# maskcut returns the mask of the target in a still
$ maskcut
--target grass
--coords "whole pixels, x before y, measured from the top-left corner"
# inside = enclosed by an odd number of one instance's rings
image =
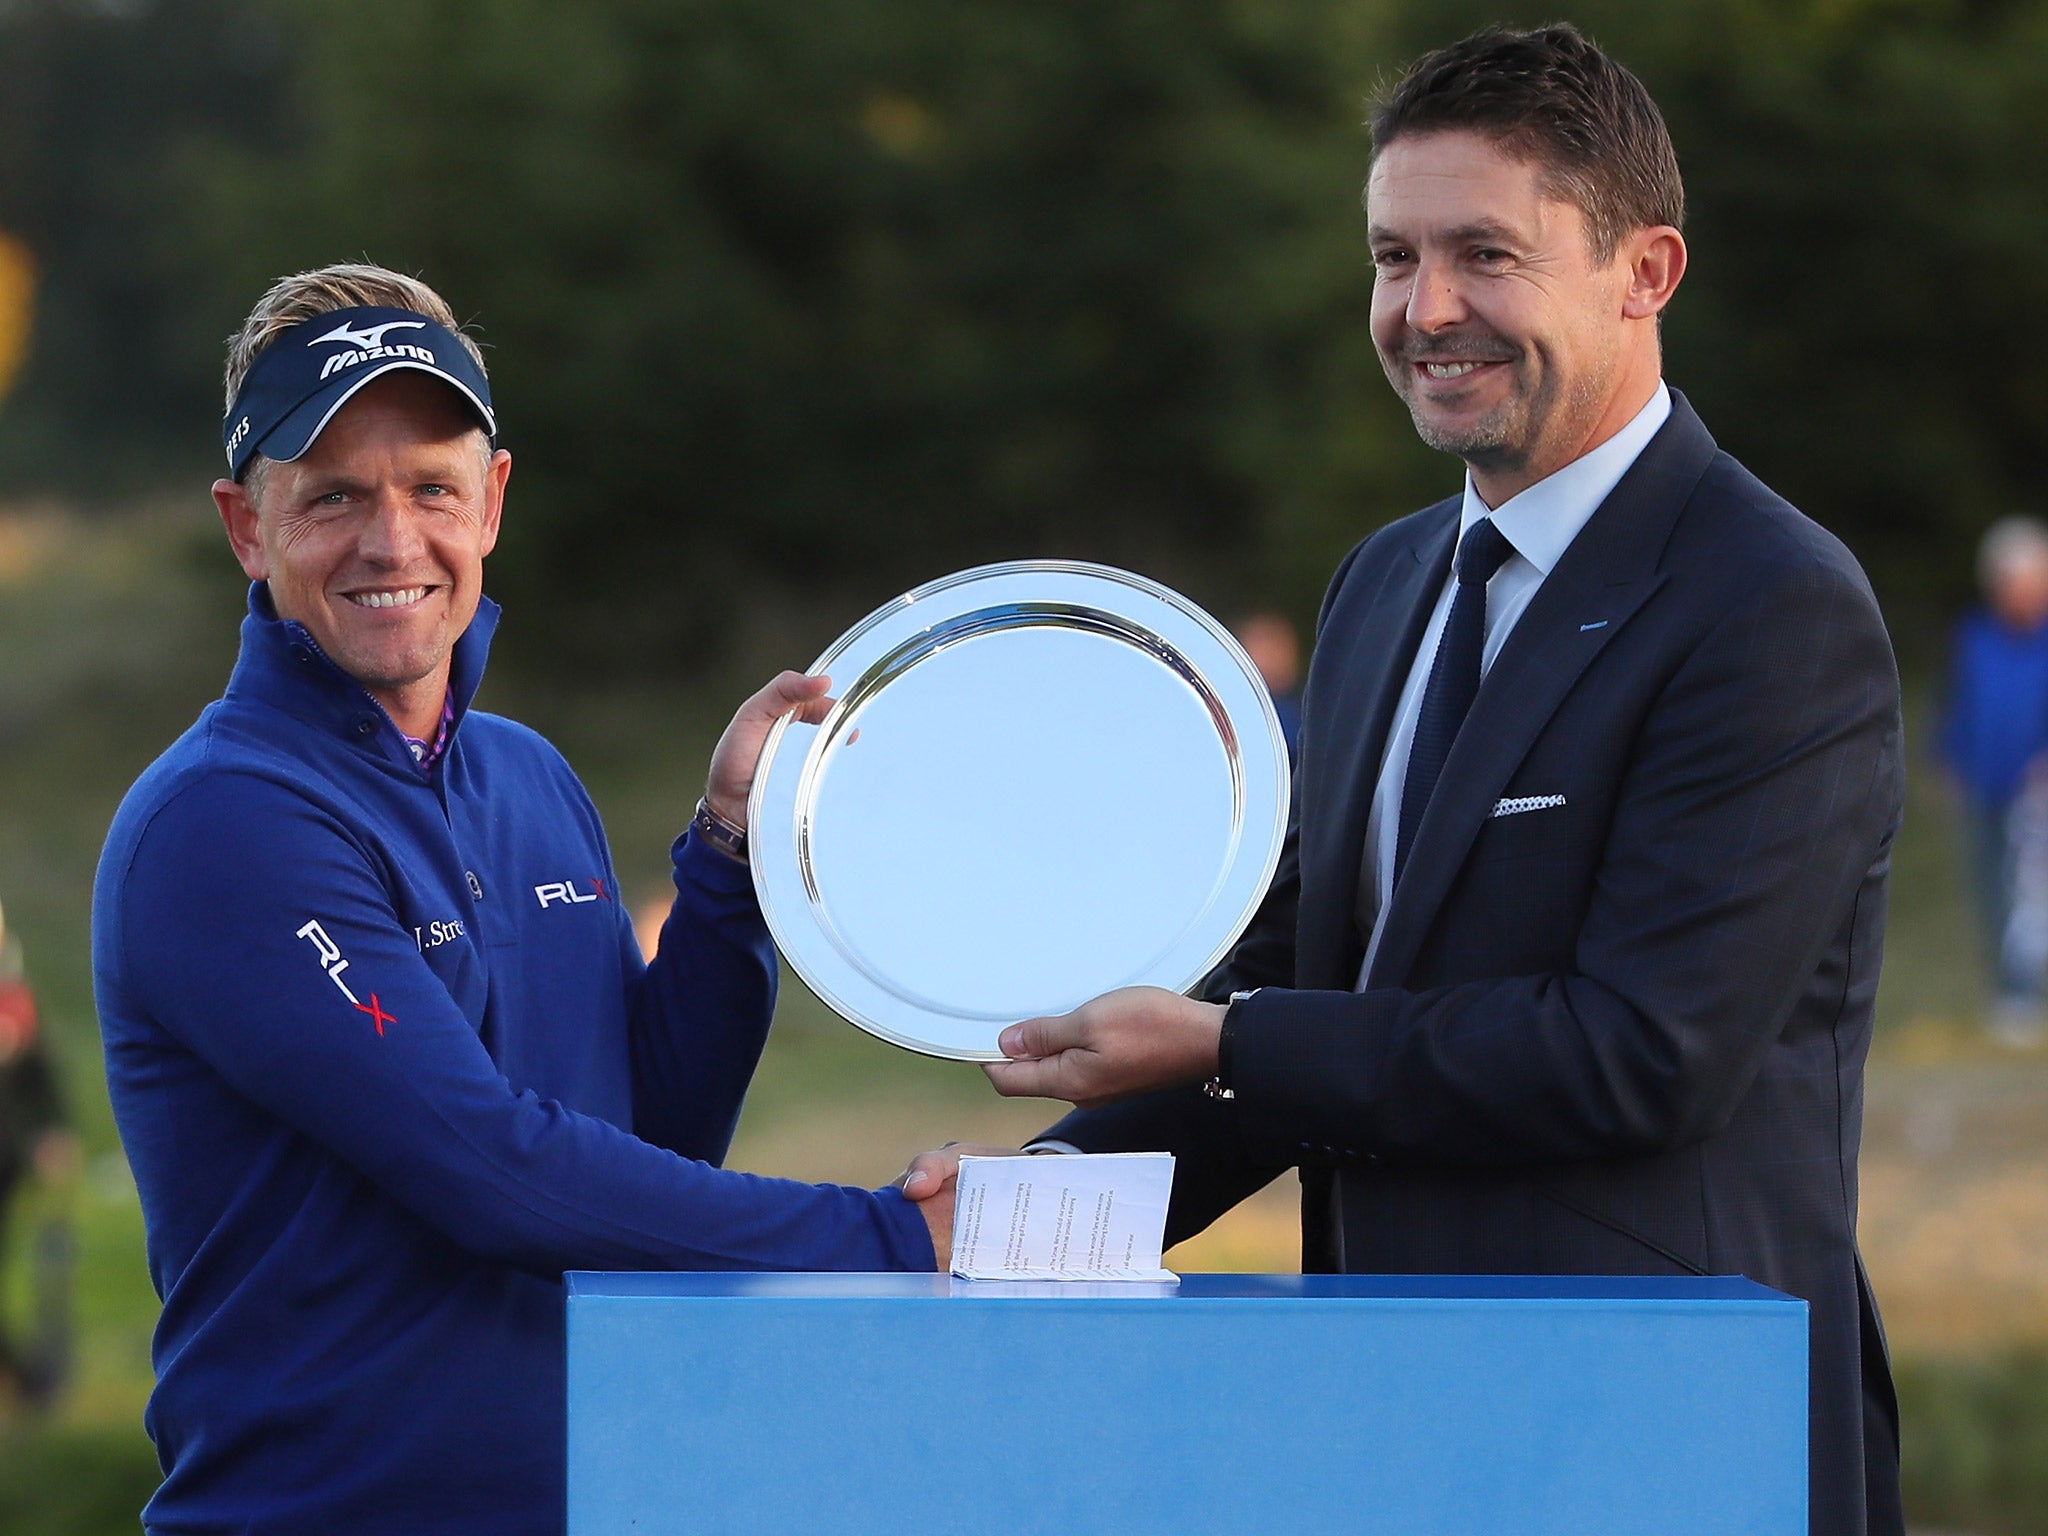
[[[93,862],[115,804],[136,773],[217,692],[231,660],[240,589],[205,502],[92,521],[49,509],[0,510],[0,898],[25,943],[87,1156],[86,1177],[14,1214],[15,1245],[0,1272],[0,1310],[19,1319],[27,1302],[23,1235],[43,1216],[67,1210],[78,1238],[76,1378],[57,1415],[41,1422],[0,1410],[0,1530],[12,1536],[131,1532],[156,1470],[140,1425],[155,1307],[143,1261],[140,1217],[105,1102],[90,995],[87,917]],[[1939,783],[1916,757],[1907,827],[1896,853],[1893,914],[1873,1080],[1865,1229],[1880,1295],[1902,1298],[1893,1320],[1905,1414],[1907,1495],[1917,1520],[1992,1536],[2048,1531],[2048,1339],[2023,1336],[2027,1317],[2048,1319],[2048,1266],[2014,1237],[2048,1232],[2040,1140],[1997,1141],[1999,1125],[2048,1124],[2048,1091],[2026,1098],[2048,1063],[1996,1054],[1974,1027],[1981,997]],[[875,1185],[895,1175],[911,1152],[950,1139],[1014,1142],[1047,1122],[1045,1107],[997,1100],[975,1068],[909,1055],[845,1026],[791,981],[731,1161],[764,1172]],[[666,847],[696,798],[711,741],[755,676],[694,689],[565,690],[497,673],[486,686],[485,705],[530,721],[565,748],[604,811],[627,893],[659,891],[666,879]],[[1285,1178],[1169,1260],[1186,1270],[1285,1270],[1297,1261],[1293,1181]],[[1952,1127],[1929,1141],[1927,1103],[1954,1103]],[[1929,714],[1916,692],[1912,719]]]

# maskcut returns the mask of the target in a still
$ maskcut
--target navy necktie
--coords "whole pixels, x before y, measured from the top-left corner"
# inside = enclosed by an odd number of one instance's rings
[[[1433,660],[1412,743],[1401,799],[1394,867],[1394,886],[1398,886],[1416,831],[1461,726],[1478,691],[1486,631],[1486,590],[1489,579],[1515,550],[1490,519],[1481,519],[1465,532],[1456,554],[1457,586],[1453,602]]]

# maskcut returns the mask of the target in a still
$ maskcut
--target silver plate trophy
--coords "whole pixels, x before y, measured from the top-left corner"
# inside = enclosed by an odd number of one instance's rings
[[[1242,931],[1273,878],[1288,818],[1289,760],[1273,706],[1248,657],[1222,626],[1171,589],[1121,570],[1071,561],[1018,561],[973,569],[919,587],[860,621],[811,668],[832,676],[837,704],[819,726],[783,721],[769,735],[749,805],[753,879],[771,931],[787,961],[822,1000],[863,1029],[910,1050],[960,1060],[998,1060],[997,1034],[1016,1020],[1064,1011],[1113,988],[1145,983],[1183,992],[1209,971]]]

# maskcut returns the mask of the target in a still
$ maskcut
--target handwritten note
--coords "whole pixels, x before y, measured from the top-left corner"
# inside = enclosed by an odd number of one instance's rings
[[[1123,1153],[961,1159],[950,1270],[970,1280],[1161,1281],[1177,1278],[1161,1267],[1164,1228],[1175,1159],[1168,1153]]]

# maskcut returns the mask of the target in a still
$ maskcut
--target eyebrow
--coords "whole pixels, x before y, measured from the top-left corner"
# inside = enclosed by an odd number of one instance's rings
[[[1437,232],[1437,237],[1449,243],[1466,244],[1487,242],[1512,244],[1519,243],[1519,237],[1511,226],[1496,220],[1479,220]],[[1373,243],[1402,241],[1404,237],[1377,223],[1368,225],[1368,240]]]
[[[377,482],[337,471],[310,480],[302,492],[307,498],[314,499],[337,492],[354,496],[368,495],[374,492]],[[449,464],[437,467],[413,465],[403,477],[409,485],[416,487],[423,484],[447,485],[457,479]]]
[[[368,488],[368,482],[336,472],[310,477],[302,488],[303,494],[314,498],[338,492],[360,494]]]

